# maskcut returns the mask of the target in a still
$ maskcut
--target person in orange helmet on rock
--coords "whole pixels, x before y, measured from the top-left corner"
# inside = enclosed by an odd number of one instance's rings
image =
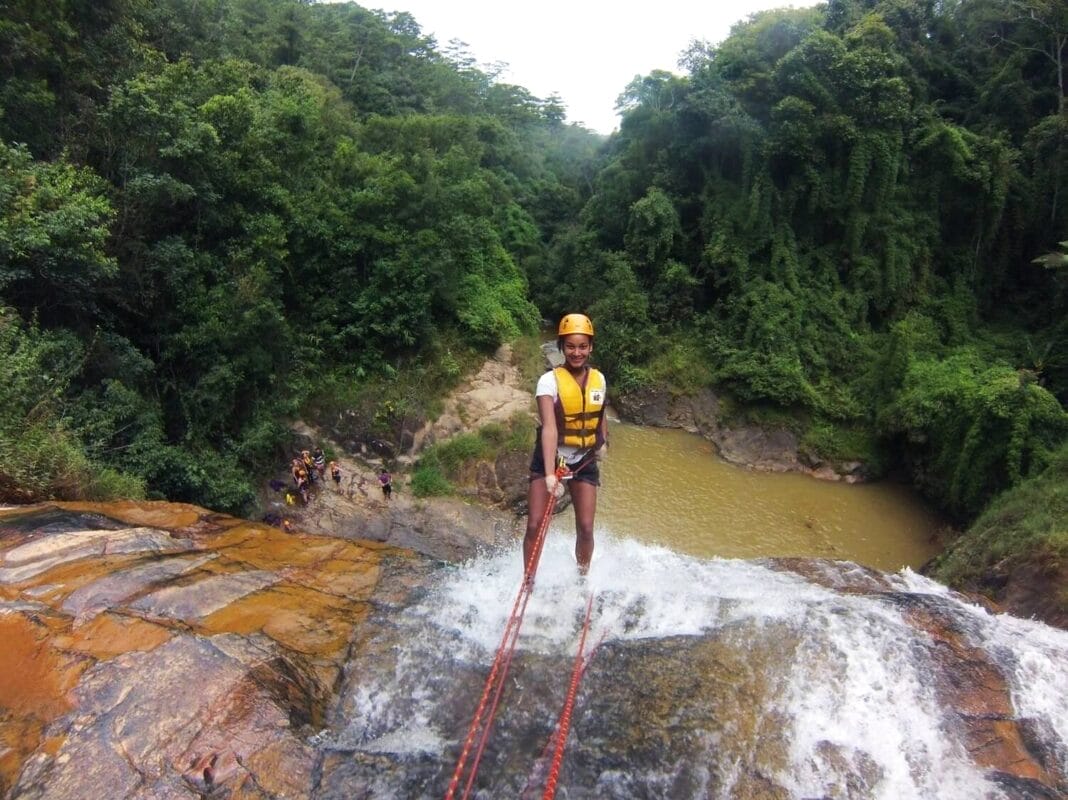
[[[564,358],[563,365],[544,373],[538,381],[535,393],[539,422],[530,468],[528,499],[529,514],[523,548],[524,565],[528,564],[537,538],[538,529],[550,499],[561,496],[565,487],[555,474],[556,465],[562,462],[567,471],[566,483],[574,509],[576,528],[575,554],[580,575],[588,572],[594,548],[593,528],[600,475],[598,463],[603,457],[607,444],[606,403],[607,383],[604,375],[588,363],[593,352],[594,330],[592,322],[586,315],[573,313],[563,316],[558,327],[557,346]]]

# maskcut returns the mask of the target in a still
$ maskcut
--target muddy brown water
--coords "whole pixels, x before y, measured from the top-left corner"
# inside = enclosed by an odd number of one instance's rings
[[[682,431],[616,423],[612,425],[610,454],[602,466],[603,483],[598,500],[597,527],[622,536],[665,547],[691,556],[737,558],[806,556],[849,560],[881,570],[896,571],[904,566],[918,568],[939,551],[936,534],[943,522],[911,488],[887,481],[852,485],[841,482],[828,482],[797,473],[767,474],[728,464],[715,455],[713,445],[702,437]]]

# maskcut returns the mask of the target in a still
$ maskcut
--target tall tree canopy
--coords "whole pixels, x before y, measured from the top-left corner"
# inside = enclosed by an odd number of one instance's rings
[[[581,188],[598,136],[566,123],[559,98],[538,99],[521,87],[499,83],[460,49],[442,52],[410,14],[373,12],[354,4],[308,4],[294,0],[209,0],[197,3],[123,0],[88,6],[14,1],[0,9],[0,301],[19,317],[4,326],[48,342],[61,331],[83,352],[50,409],[55,435],[80,437],[90,457],[138,475],[155,493],[237,511],[252,497],[249,476],[266,461],[280,435],[279,419],[335,380],[370,383],[431,359],[451,338],[481,350],[537,328],[537,310],[529,299],[525,267],[547,261],[552,230],[578,212]]]

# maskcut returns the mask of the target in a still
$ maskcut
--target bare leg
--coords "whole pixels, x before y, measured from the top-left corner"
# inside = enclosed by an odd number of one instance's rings
[[[543,476],[537,476],[529,482],[528,497],[528,516],[526,532],[523,545],[523,565],[525,570],[530,561],[536,541],[539,527],[544,515],[549,496]]]
[[[585,482],[572,480],[568,483],[575,512],[576,530],[576,537],[575,554],[580,574],[584,575],[588,572],[594,548],[594,539],[593,532],[597,495],[597,487]]]

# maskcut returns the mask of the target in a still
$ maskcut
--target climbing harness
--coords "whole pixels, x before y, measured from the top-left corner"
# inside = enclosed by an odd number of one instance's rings
[[[524,576],[487,679],[476,711],[470,725],[446,794],[446,800],[453,800],[463,779],[468,758],[474,752],[461,797],[465,800],[470,796],[481,758],[487,743],[508,675],[526,608],[533,590],[534,578],[558,497],[554,492],[547,500],[544,515],[539,525],[534,545],[524,569]],[[563,749],[579,679],[584,671],[583,650],[592,607],[592,594],[588,606],[572,683],[561,719],[561,727],[557,745],[558,753],[554,759],[555,772],[551,770],[552,793],[547,792],[544,797],[549,800],[553,795]],[[555,473],[558,482],[570,479],[573,472],[558,458]],[[589,456],[573,469],[578,472],[589,458]]]

